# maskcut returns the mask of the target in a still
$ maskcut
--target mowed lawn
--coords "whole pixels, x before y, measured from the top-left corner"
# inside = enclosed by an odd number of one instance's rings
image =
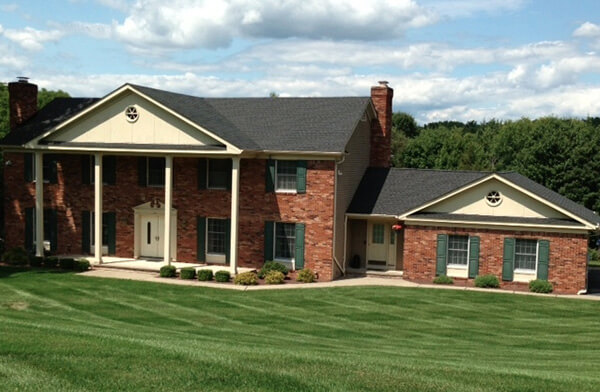
[[[0,267],[0,391],[112,391],[173,390],[318,391],[598,391],[600,387],[600,302],[463,291],[379,287],[260,291],[245,292],[84,277],[74,274],[39,270],[25,271]]]

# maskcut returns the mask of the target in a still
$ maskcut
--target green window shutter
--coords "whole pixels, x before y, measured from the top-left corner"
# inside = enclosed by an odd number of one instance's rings
[[[82,155],[81,158],[81,175],[82,173],[81,180],[83,185],[87,185],[91,184],[92,161],[92,156],[90,155]]]
[[[306,193],[306,185],[307,165],[307,161],[303,160],[299,160],[301,161],[297,161],[297,192],[298,194],[302,194]]]
[[[198,189],[206,189],[207,187],[207,160],[204,158],[199,158],[198,161]]]
[[[447,271],[447,253],[448,239],[448,235],[444,234],[438,234],[437,237],[436,265],[436,276],[446,275]]]
[[[107,235],[108,255],[112,255],[116,254],[116,212],[107,212],[103,214],[103,220],[106,226],[107,231]]]
[[[231,219],[226,219],[225,224],[225,254],[226,262],[229,263],[230,261],[230,253],[231,233]]]
[[[206,217],[198,216],[197,219],[197,260],[201,262],[206,262]]]
[[[502,276],[502,280],[507,281],[513,281],[514,272],[515,240],[514,238],[505,238],[504,241],[503,259]]]
[[[44,211],[45,225],[44,229],[45,233],[44,238],[50,241],[50,250],[52,253],[56,253],[57,249],[58,228],[57,211],[56,209],[49,209]]]
[[[82,254],[90,254],[91,234],[91,215],[90,211],[82,211]]]
[[[116,162],[117,156],[103,156],[103,183],[110,185],[116,185]]]
[[[47,180],[51,184],[58,184],[57,167],[57,156],[53,154],[44,155],[44,161],[46,161],[45,167],[47,167],[48,172],[43,174],[44,180]]]
[[[301,223],[296,223],[295,226],[295,269],[300,270],[304,268],[304,258],[305,244],[304,246],[305,238],[305,224]]]
[[[548,280],[549,260],[549,240],[538,240],[538,256],[537,279]]]
[[[275,190],[275,160],[269,159],[266,164],[266,173],[265,177],[266,183],[266,191],[267,193],[274,192]]]
[[[30,153],[25,153],[23,154],[24,158],[24,177],[26,182],[32,182],[35,180],[33,170],[34,172],[34,154]]]
[[[138,185],[144,187],[148,186],[147,185],[147,158],[145,157],[138,157]]]
[[[31,252],[34,252],[33,240],[35,228],[34,225],[34,218],[35,208],[25,208],[25,249]]]
[[[265,221],[264,240],[264,257],[265,261],[269,261],[273,260],[274,256],[273,252],[274,248],[273,249],[274,241],[274,221]]]
[[[478,275],[479,271],[479,264],[480,242],[480,238],[476,236],[472,236],[474,237],[469,237],[469,263],[468,278],[474,278]]]

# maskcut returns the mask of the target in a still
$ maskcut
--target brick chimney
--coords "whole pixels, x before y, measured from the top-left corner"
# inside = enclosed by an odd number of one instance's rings
[[[379,85],[371,87],[371,97],[378,117],[372,121],[371,126],[370,149],[370,166],[375,167],[390,167],[391,149],[392,115],[392,107],[393,89],[389,87],[387,81],[379,81]]]
[[[11,82],[8,84],[9,98],[9,106],[10,130],[12,131],[19,126],[35,115],[37,111],[38,89],[37,85],[28,82],[28,78],[24,77],[18,77],[16,82]]]

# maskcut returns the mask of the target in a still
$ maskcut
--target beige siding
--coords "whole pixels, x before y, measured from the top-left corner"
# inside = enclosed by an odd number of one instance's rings
[[[347,262],[343,260],[344,252],[344,220],[346,211],[369,163],[370,145],[370,125],[368,120],[366,121],[360,121],[355,131],[349,141],[346,147],[347,154],[343,163],[338,166],[337,183],[335,227],[334,228],[336,235],[334,246],[334,254],[337,259],[343,266]],[[348,259],[352,255],[347,255]]]
[[[48,139],[54,141],[94,143],[158,144],[163,145],[192,145],[197,146],[221,144],[202,132],[136,94],[128,92],[116,97],[72,124],[68,125],[63,129],[52,135]],[[140,115],[136,122],[129,122],[124,113],[128,106],[134,106]]]

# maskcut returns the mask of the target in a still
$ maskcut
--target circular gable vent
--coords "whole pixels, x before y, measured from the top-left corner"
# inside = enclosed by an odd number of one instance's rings
[[[491,206],[496,206],[500,204],[502,200],[502,198],[500,192],[493,190],[486,195],[486,202]]]
[[[128,106],[125,111],[125,115],[127,119],[127,121],[132,122],[132,123],[138,120],[139,116],[139,114],[136,107],[134,106]]]

